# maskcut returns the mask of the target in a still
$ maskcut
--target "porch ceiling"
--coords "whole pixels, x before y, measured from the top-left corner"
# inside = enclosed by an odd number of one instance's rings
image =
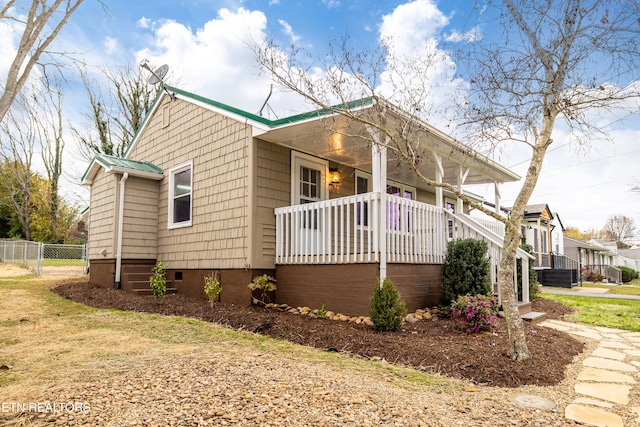
[[[334,115],[280,126],[269,130],[257,136],[261,140],[280,145],[369,172],[372,168],[371,147],[371,138],[362,126],[341,115]],[[457,184],[460,167],[470,169],[464,184],[476,184],[517,181],[521,178],[516,174],[434,128],[424,124],[424,128],[415,136],[420,139],[420,146],[425,148],[420,167],[421,172],[428,178],[435,179],[436,167],[435,153],[441,156],[444,173],[443,181],[453,185]],[[418,187],[425,187],[409,168],[401,162],[389,149],[387,167],[388,177]]]

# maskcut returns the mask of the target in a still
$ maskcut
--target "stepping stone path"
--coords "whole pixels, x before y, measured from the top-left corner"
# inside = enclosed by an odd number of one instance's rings
[[[576,324],[554,320],[545,320],[541,325],[577,336],[598,341],[598,346],[588,358],[584,359],[582,369],[578,375],[574,390],[579,396],[565,408],[565,418],[590,426],[615,427],[622,427],[640,425],[640,402],[630,399],[634,392],[640,392],[640,332],[635,332]],[[624,419],[618,414],[625,414]]]

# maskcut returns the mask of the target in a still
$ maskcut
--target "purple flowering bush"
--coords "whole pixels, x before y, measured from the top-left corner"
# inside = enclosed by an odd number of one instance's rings
[[[456,328],[464,331],[467,333],[477,333],[483,331],[491,331],[497,327],[499,319],[497,315],[498,307],[498,300],[494,297],[479,294],[475,296],[469,295],[460,296],[451,304],[451,316],[454,320]]]

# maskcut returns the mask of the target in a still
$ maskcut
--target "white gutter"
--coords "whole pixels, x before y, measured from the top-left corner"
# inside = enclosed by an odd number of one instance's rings
[[[122,252],[123,229],[124,215],[125,182],[129,175],[126,171],[120,180],[119,195],[118,220],[117,246],[116,249],[116,266],[114,288],[119,290],[121,287],[121,274]]]

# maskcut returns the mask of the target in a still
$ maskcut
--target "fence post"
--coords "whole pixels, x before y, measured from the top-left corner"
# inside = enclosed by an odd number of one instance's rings
[[[87,256],[87,248],[86,244],[83,244],[82,247],[82,254],[81,254],[83,262],[83,274],[87,274],[88,261]]]
[[[42,274],[42,269],[44,253],[44,245],[42,242],[38,242],[38,254],[36,264],[36,272],[37,276]]]

